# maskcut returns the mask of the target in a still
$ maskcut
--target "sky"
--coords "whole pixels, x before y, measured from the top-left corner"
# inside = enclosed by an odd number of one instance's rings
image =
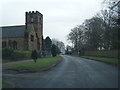
[[[20,25],[24,25],[25,23],[25,12],[28,11],[38,11],[43,14],[43,34],[45,39],[47,35],[48,36],[52,39],[57,39],[64,42],[66,46],[67,45],[71,44],[67,41],[67,36],[72,28],[83,23],[85,19],[89,19],[95,15],[100,12],[100,11],[103,7],[102,3],[100,3],[104,0],[0,0],[0,12],[1,10],[0,17],[0,26],[7,26]]]

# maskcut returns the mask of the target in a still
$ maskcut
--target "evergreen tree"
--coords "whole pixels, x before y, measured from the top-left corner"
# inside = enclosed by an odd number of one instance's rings
[[[37,51],[35,50],[33,50],[32,53],[32,58],[36,64],[36,61],[38,57]]]
[[[51,48],[52,42],[50,38],[49,37],[48,35],[45,40],[45,46],[46,54],[49,55],[51,54]]]

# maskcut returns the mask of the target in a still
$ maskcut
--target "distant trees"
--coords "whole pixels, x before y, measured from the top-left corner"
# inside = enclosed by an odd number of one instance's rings
[[[60,49],[58,48],[59,47],[54,44],[52,44],[51,51],[52,56],[54,57],[58,54],[60,54]]]
[[[44,45],[45,49],[44,53],[46,56],[50,56],[52,53],[53,58],[54,57],[58,54],[59,54],[64,51],[65,51],[65,46],[63,42],[56,39],[52,39],[52,41],[49,36],[47,36],[44,41]]]
[[[53,57],[55,57],[57,55],[58,51],[58,49],[56,45],[52,44],[51,51]]]
[[[63,42],[56,39],[52,39],[52,44],[56,45],[58,49],[58,55],[60,53],[64,53],[65,51],[65,46]]]
[[[72,47],[68,45],[66,47],[65,54],[67,54],[71,55],[72,53]]]
[[[90,19],[85,20],[81,25],[78,25],[72,29],[71,30],[69,34],[68,35],[68,39],[73,45],[75,52],[81,53],[85,53],[82,51],[88,50],[86,51],[91,50],[115,50],[119,49],[120,46],[117,44],[120,44],[120,38],[117,37],[120,36],[120,25],[118,21],[120,17],[120,1],[116,2],[112,0],[110,2],[109,0],[108,7],[110,7],[105,10],[103,10],[95,16]]]

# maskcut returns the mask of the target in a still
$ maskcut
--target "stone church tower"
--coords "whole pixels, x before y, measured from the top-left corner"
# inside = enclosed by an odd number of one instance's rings
[[[43,39],[43,15],[37,11],[36,12],[32,11],[33,12],[26,12],[26,24],[25,22],[26,27],[24,28],[26,28],[25,33],[25,37],[24,41],[25,39],[24,43],[25,49],[32,50],[36,50],[42,54],[42,45],[43,41],[42,43]]]
[[[37,12],[31,11],[33,12],[26,12],[25,15],[25,25],[11,26],[7,26],[1,27],[2,29],[2,48],[11,48],[21,50],[35,50],[41,55],[43,52],[43,45],[44,47],[43,42],[43,16],[40,12],[36,11]]]

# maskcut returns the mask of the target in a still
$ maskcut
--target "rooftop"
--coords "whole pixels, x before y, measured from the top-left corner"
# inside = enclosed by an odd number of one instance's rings
[[[10,38],[19,37],[24,37],[24,33],[26,29],[25,30],[25,25],[18,25],[20,26],[16,25],[18,26],[6,26],[0,27],[2,31],[2,37],[5,38],[9,38],[12,37]]]

